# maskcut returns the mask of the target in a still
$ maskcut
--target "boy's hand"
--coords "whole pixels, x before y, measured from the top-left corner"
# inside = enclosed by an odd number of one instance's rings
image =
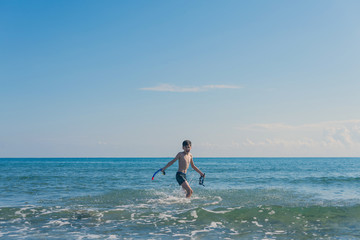
[[[203,173],[199,175],[202,177],[205,177],[205,173]]]

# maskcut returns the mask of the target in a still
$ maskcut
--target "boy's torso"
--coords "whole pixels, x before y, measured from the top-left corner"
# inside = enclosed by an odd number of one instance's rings
[[[190,163],[192,157],[191,153],[187,154],[183,152],[180,153],[179,161],[178,159],[179,163],[178,172],[181,172],[186,173]]]

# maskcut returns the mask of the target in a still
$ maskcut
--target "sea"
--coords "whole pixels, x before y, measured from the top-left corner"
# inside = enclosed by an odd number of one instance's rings
[[[176,181],[177,163],[168,168],[165,175],[158,173],[152,181],[153,173],[168,163],[172,158],[1,158],[0,163],[0,239],[171,239],[335,239],[339,240],[360,239],[360,158],[194,158],[195,165],[206,174],[204,185],[199,185],[199,174],[190,167],[187,174],[188,181],[194,192],[190,199],[185,198],[185,194]]]

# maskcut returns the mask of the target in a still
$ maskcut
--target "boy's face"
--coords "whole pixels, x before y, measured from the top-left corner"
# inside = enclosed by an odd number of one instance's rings
[[[183,146],[183,150],[187,153],[189,153],[191,149],[191,145],[185,145],[187,146]]]

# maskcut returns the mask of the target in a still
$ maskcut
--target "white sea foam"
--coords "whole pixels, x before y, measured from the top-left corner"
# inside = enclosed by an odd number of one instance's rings
[[[87,234],[84,236],[79,236],[79,238],[77,239],[81,240],[85,238],[86,239],[101,239],[102,237],[101,235],[93,234]]]
[[[231,210],[216,211],[204,208],[201,208],[204,210],[211,213],[219,214],[223,214],[231,212]]]
[[[191,238],[193,238],[196,234],[204,232],[209,232],[215,229],[216,228],[223,227],[223,224],[220,222],[211,222],[209,226],[205,227],[204,229],[191,231]]]
[[[230,209],[229,210],[241,209],[244,207],[240,206],[238,207],[231,207],[226,209]]]
[[[16,215],[21,215],[22,218],[26,218],[26,214],[22,213],[22,209],[20,209],[20,210],[15,212]]]
[[[264,226],[260,224],[256,221],[252,221],[252,223],[256,225],[258,227],[262,227]]]
[[[31,212],[36,211],[32,208],[36,207],[32,205],[28,205],[28,206],[20,208],[19,210],[15,212],[16,215],[20,215],[22,218],[26,218],[27,214],[23,213],[23,211],[29,210],[29,209],[33,211]]]
[[[160,213],[158,217],[163,220],[167,220],[166,221],[170,218],[171,219],[176,219],[176,218],[169,214],[164,213]]]
[[[204,206],[214,205],[218,205],[222,200],[223,199],[219,196],[215,196],[214,199],[215,201],[214,202],[206,203],[205,202]]]
[[[148,234],[156,236],[165,236],[168,234],[162,233],[155,233],[151,232]]]
[[[238,235],[239,233],[239,232],[232,228],[232,229],[229,230],[233,232],[229,233],[231,235]]]
[[[54,225],[62,227],[61,226],[72,224],[68,221],[70,219],[62,218],[58,220],[52,220],[47,223],[50,225]]]
[[[211,222],[210,226],[208,227],[213,228],[218,228],[216,227],[221,226],[224,225],[220,222]]]
[[[278,231],[271,232],[267,232],[264,234],[269,235],[273,235],[286,234],[286,232],[282,230],[276,230]]]
[[[192,202],[190,201],[196,199],[197,198],[188,199],[190,198],[185,198],[185,196],[182,192],[176,191],[175,191],[171,193],[173,194],[158,193],[159,198],[151,199],[150,198],[147,202],[148,204],[157,205],[164,205],[183,204],[188,204]]]
[[[268,213],[270,215],[274,215],[275,213],[275,211],[273,210]]]
[[[193,235],[185,234],[173,234],[172,237],[190,237]]]
[[[42,215],[46,215],[56,213],[62,212],[71,211],[70,209],[66,208],[61,208],[55,207],[57,208],[43,209],[41,210],[39,214],[39,216]]]
[[[191,216],[195,218],[195,219],[199,217],[198,216],[195,210],[194,209],[191,213]]]
[[[198,230],[191,231],[191,237],[194,237],[196,234],[204,232],[209,232],[212,230],[208,228],[204,228],[206,229]]]
[[[195,219],[189,220],[183,219],[185,220],[178,220],[179,223],[189,223],[194,222],[197,220]]]

